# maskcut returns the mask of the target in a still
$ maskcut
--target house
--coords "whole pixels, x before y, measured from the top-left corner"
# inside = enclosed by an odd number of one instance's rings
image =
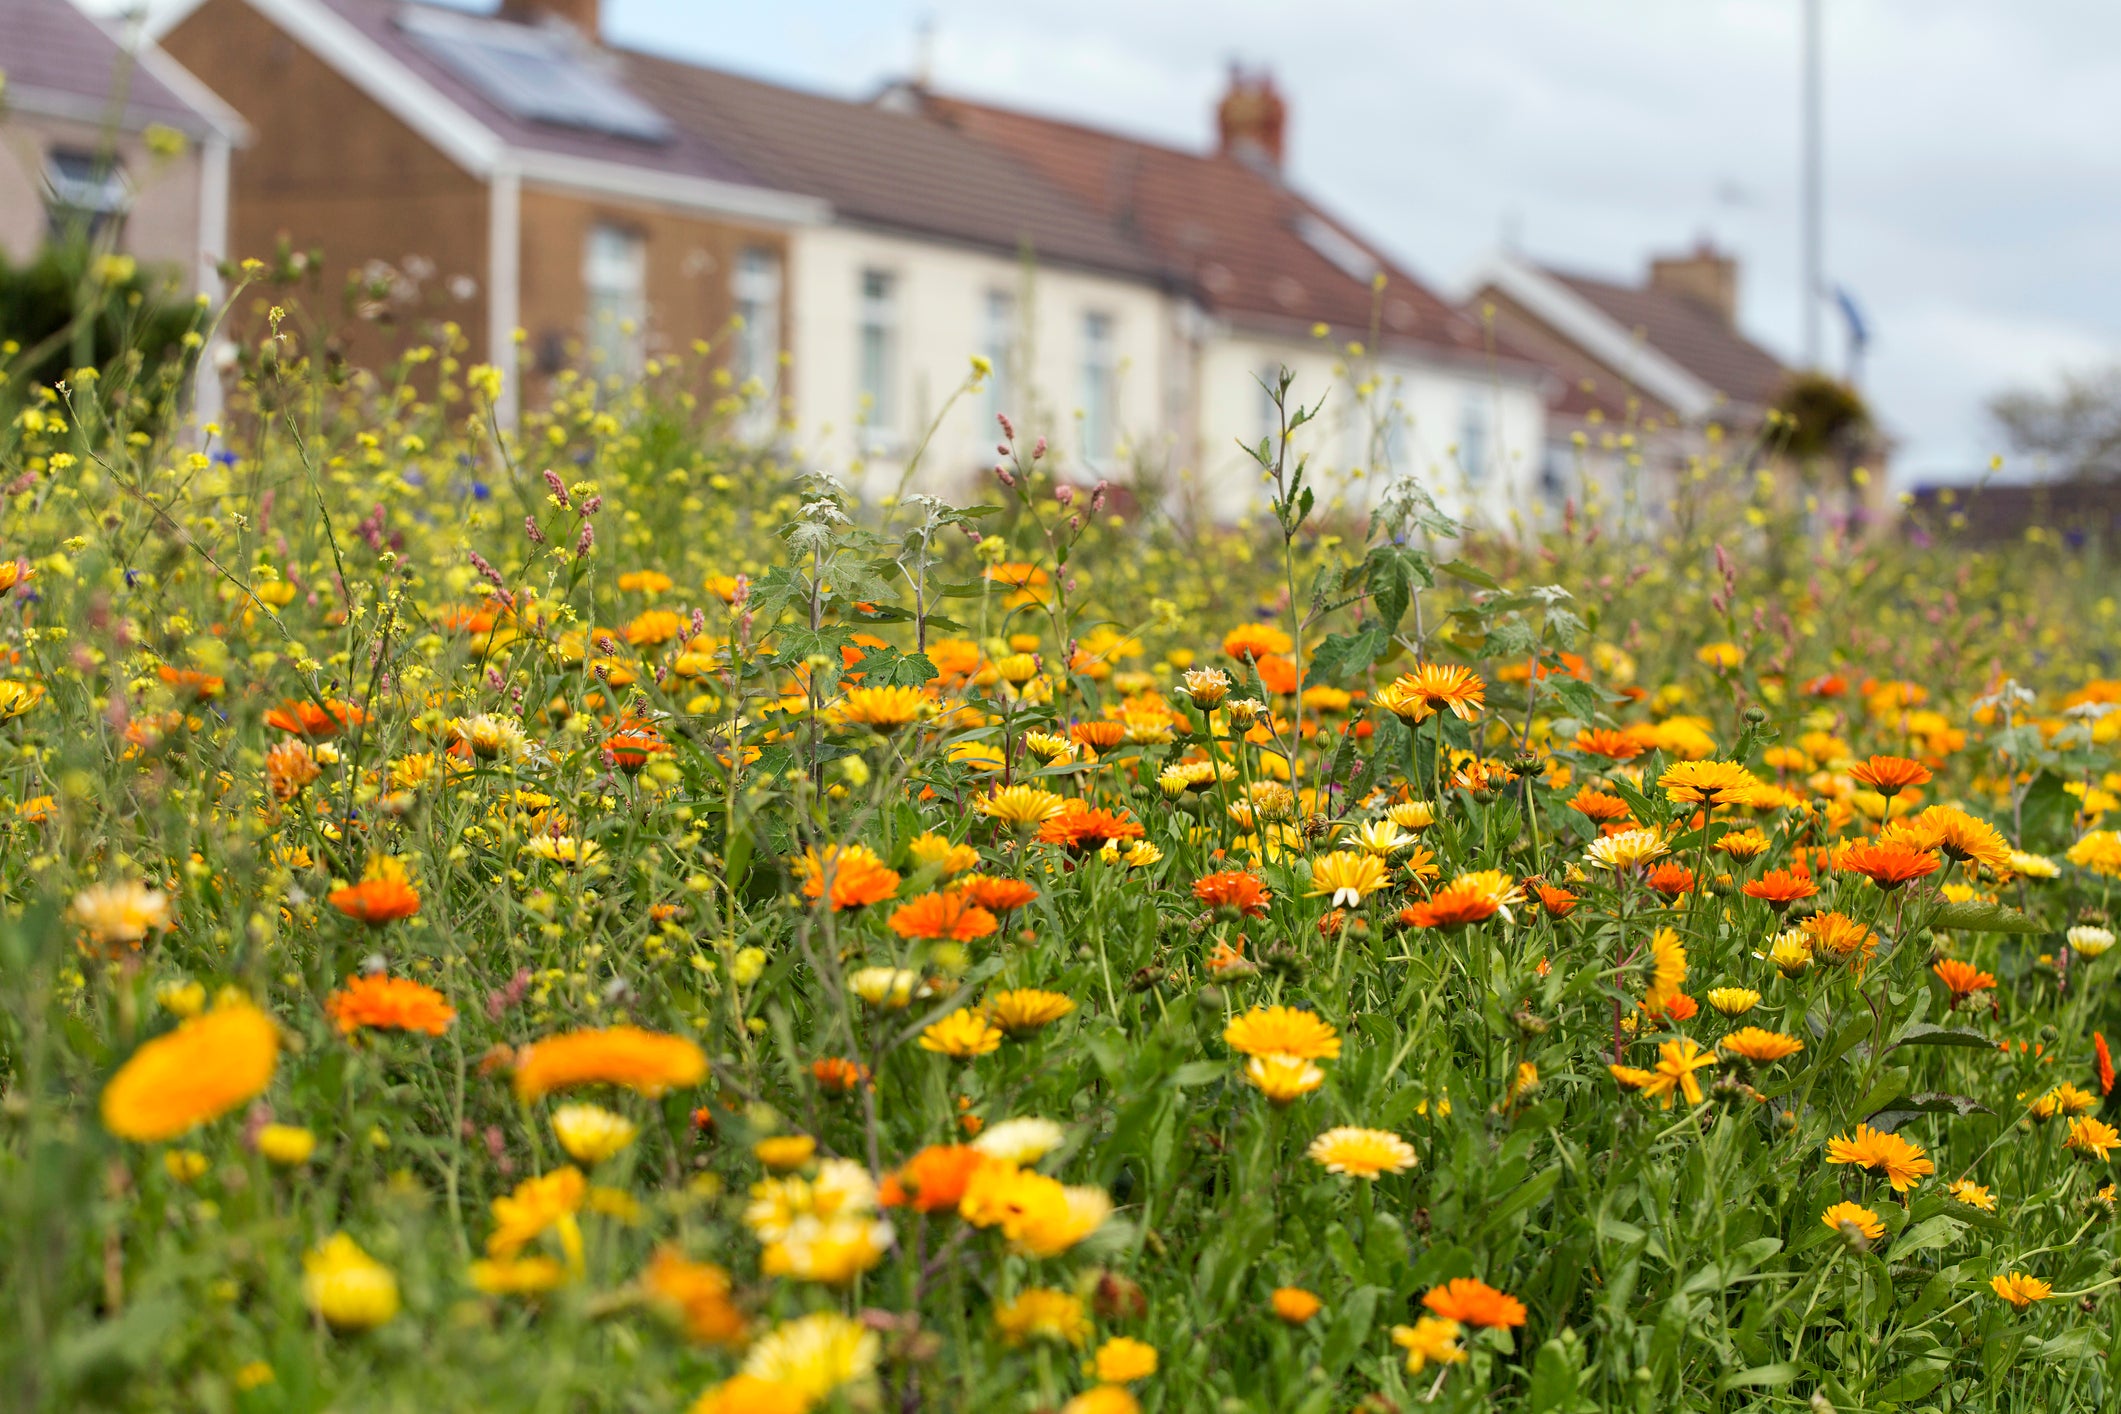
[[[1204,152],[908,87],[888,93],[884,101],[918,108],[942,124],[1014,154],[1146,248],[1170,272],[1172,334],[1184,380],[1173,419],[1174,463],[1191,469],[1191,494],[1202,512],[1226,518],[1260,502],[1263,476],[1237,442],[1255,444],[1270,432],[1273,410],[1261,387],[1285,366],[1295,375],[1293,397],[1326,405],[1320,422],[1299,441],[1331,483],[1409,469],[1434,482],[1446,504],[1492,526],[1506,526],[1531,498],[1541,463],[1549,374],[1438,296],[1353,227],[1293,185],[1286,169],[1287,105],[1269,77],[1235,71],[1216,112],[1217,143]],[[1356,481],[1349,500],[1363,501],[1365,487]],[[1352,394],[1356,383],[1373,389],[1365,400]]]
[[[0,0],[0,253],[15,264],[26,263],[53,238],[85,237],[101,250],[171,271],[183,290],[215,297],[221,290],[216,268],[228,251],[230,154],[248,137],[242,118],[151,42],[107,28],[66,0]],[[218,387],[202,378],[202,415],[211,416]]]
[[[785,277],[790,230],[824,219],[822,203],[765,182],[640,99],[616,59],[595,44],[598,0],[505,0],[493,16],[401,0],[182,0],[157,20],[162,45],[238,107],[256,136],[234,163],[231,248],[247,256],[270,256],[280,244],[323,253],[328,290],[355,275],[387,313],[394,303],[461,326],[473,357],[504,369],[503,417],[518,405],[521,375],[553,374],[581,358],[599,372],[632,373],[653,355],[715,340],[739,379],[773,380],[788,304]],[[392,345],[387,331],[357,325],[340,333],[352,358],[377,363]],[[751,338],[724,339],[740,315]]]
[[[1548,410],[1547,492],[1556,497],[1577,494],[1583,475],[1605,481],[1613,465],[1638,456],[1644,501],[1661,506],[1687,464],[1719,442],[1729,458],[1744,458],[1793,373],[1776,355],[1747,336],[1738,325],[1739,269],[1737,259],[1704,241],[1689,253],[1651,259],[1645,280],[1631,284],[1558,269],[1509,252],[1493,256],[1476,272],[1466,307],[1554,372],[1554,398]]]

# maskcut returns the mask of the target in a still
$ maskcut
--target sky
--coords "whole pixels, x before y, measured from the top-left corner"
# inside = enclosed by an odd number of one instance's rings
[[[1271,68],[1290,106],[1290,178],[1443,293],[1457,296],[1483,256],[1506,243],[1545,263],[1618,278],[1638,277],[1648,256],[1712,238],[1742,259],[1742,324],[1766,346],[1793,359],[1801,350],[1799,203],[1800,0],[964,0],[603,0],[612,38],[851,97],[913,71],[923,51],[935,87],[1196,147],[1212,141],[1213,109],[1232,61]],[[1824,0],[1826,279],[1853,295],[1873,333],[1860,382],[1897,447],[1894,478],[1902,485],[1975,475],[2001,447],[1983,404],[2003,388],[2052,385],[2062,371],[2121,358],[2121,142],[2121,8],[2106,0]],[[1843,370],[1844,325],[1827,312],[1828,365]]]

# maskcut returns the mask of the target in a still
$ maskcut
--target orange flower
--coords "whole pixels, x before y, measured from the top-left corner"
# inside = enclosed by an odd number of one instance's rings
[[[264,719],[267,725],[283,731],[308,737],[327,738],[335,735],[344,727],[362,725],[368,718],[359,706],[336,699],[326,699],[322,705],[308,700],[291,699],[267,712]]]
[[[1626,762],[1642,754],[1646,748],[1640,740],[1626,732],[1609,729],[1586,729],[1579,731],[1574,740],[1575,748],[1588,754],[1619,762]]]
[[[1062,845],[1076,853],[1095,852],[1109,841],[1144,838],[1144,827],[1124,814],[1086,807],[1079,801],[1071,799],[1062,813],[1047,820],[1040,827],[1038,838],[1041,842]]]
[[[1721,1049],[1759,1064],[1770,1064],[1802,1051],[1805,1044],[1796,1037],[1754,1026],[1749,1026],[1728,1034],[1718,1043]]]
[[[1646,881],[1652,889],[1668,898],[1674,898],[1693,891],[1695,886],[1695,877],[1692,870],[1675,862],[1668,861],[1657,865],[1647,873]]]
[[[1445,929],[1462,927],[1485,920],[1500,911],[1503,902],[1485,881],[1471,878],[1460,878],[1439,889],[1425,901],[1415,903],[1402,910],[1398,917],[1407,926]]]
[[[1885,841],[1852,843],[1841,849],[1837,862],[1839,868],[1866,876],[1882,890],[1889,891],[1935,872],[1940,866],[1936,855],[1901,842]]]
[[[1324,1307],[1321,1299],[1306,1289],[1294,1287],[1281,1287],[1272,1292],[1271,1305],[1274,1315],[1289,1325],[1304,1325]]]
[[[1126,724],[1120,721],[1102,720],[1076,722],[1069,727],[1068,737],[1080,745],[1099,751],[1109,750],[1121,744],[1126,737]]]
[[[879,733],[889,733],[917,721],[927,706],[927,698],[915,687],[896,686],[892,687],[857,687],[848,690],[837,711],[838,718],[847,724],[864,725]]]
[[[177,1029],[141,1045],[110,1080],[100,1098],[100,1113],[107,1131],[122,1139],[153,1143],[174,1138],[249,1101],[265,1089],[275,1070],[279,1037],[271,1018],[249,1001],[237,1001],[181,1023]]]
[[[345,915],[372,927],[417,915],[421,905],[420,895],[407,879],[403,863],[388,855],[371,856],[362,881],[334,890],[327,898],[331,905]]]
[[[1278,654],[1260,656],[1254,663],[1263,687],[1278,695],[1293,695],[1297,692],[1300,680],[1297,667],[1293,660]]]
[[[345,986],[328,997],[324,1006],[328,1015],[341,1034],[351,1034],[361,1028],[425,1032],[431,1035],[443,1035],[457,1014],[441,992],[410,979],[375,975],[349,978]]]
[[[1457,1278],[1426,1292],[1422,1304],[1437,1316],[1466,1325],[1501,1328],[1523,1326],[1528,1311],[1522,1302],[1476,1279]]]
[[[2116,1079],[2116,1072],[2107,1043],[2102,1033],[2094,1032],[2094,1039],[2098,1079],[2102,1095],[2111,1095]]]
[[[902,938],[913,939],[969,941],[993,935],[998,929],[997,919],[988,910],[968,901],[960,891],[950,890],[921,895],[895,910],[889,921],[890,928]]]
[[[1674,802],[1705,804],[1711,806],[1742,803],[1762,784],[1743,766],[1734,762],[1704,760],[1680,762],[1668,768],[1657,782]]]
[[[1952,805],[1935,805],[1880,832],[1880,841],[1893,840],[1907,843],[1919,849],[1938,849],[1956,862],[1977,861],[2002,878],[2011,874],[2011,845],[1993,826]]]
[[[1580,902],[1579,897],[1567,890],[1540,882],[1534,885],[1534,891],[1542,906],[1550,916],[1558,919],[1567,917]]]
[[[1853,1137],[1839,1136],[1828,1142],[1825,1162],[1836,1165],[1855,1165],[1883,1174],[1896,1192],[1904,1192],[1915,1185],[1920,1178],[1935,1173],[1935,1166],[1921,1147],[1893,1133],[1877,1130],[1866,1124],[1859,1124]]]
[[[1287,633],[1270,625],[1258,624],[1239,625],[1228,632],[1222,642],[1223,653],[1240,660],[1256,659],[1263,655],[1285,653],[1293,649],[1293,641]]]
[[[1978,991],[1995,987],[1998,981],[1992,974],[1979,970],[1967,963],[1953,959],[1943,959],[1932,965],[1932,971],[1952,993],[1952,1005],[1956,1006],[1967,997]]]
[[[653,755],[669,750],[668,744],[653,724],[636,718],[621,719],[616,730],[605,740],[604,748],[615,766],[629,774],[640,770]]]
[[[1906,788],[1927,783],[1932,777],[1931,771],[1919,762],[1896,756],[1874,755],[1867,762],[1851,767],[1847,774],[1854,780],[1889,798]]]
[[[1782,869],[1765,872],[1759,879],[1746,882],[1741,890],[1746,896],[1766,902],[1775,911],[1782,912],[1799,900],[1815,896],[1819,891],[1808,875],[1792,870]]]
[[[1422,663],[1378,692],[1377,704],[1405,721],[1418,723],[1446,709],[1462,720],[1469,721],[1479,716],[1484,706],[1485,682],[1470,670],[1456,665]]]
[[[853,845],[845,847],[827,846],[821,855],[816,849],[808,850],[793,866],[802,880],[802,894],[813,900],[824,897],[825,875],[831,875],[831,907],[834,912],[870,905],[894,897],[900,881],[900,875],[884,866],[882,859],[864,845]]]
[[[313,751],[304,740],[288,740],[268,748],[265,757],[265,771],[268,788],[275,799],[284,803],[291,801],[320,774],[321,768]]]
[[[966,875],[958,881],[958,890],[968,901],[997,914],[1009,912],[1026,905],[1037,898],[1037,889],[1025,881],[976,875]]]
[[[1584,786],[1568,802],[1568,806],[1592,821],[1602,824],[1615,822],[1628,818],[1631,808],[1621,797]]]
[[[707,1075],[707,1060],[700,1048],[689,1040],[628,1025],[581,1030],[551,1037],[526,1047],[515,1068],[514,1088],[519,1099],[528,1103],[560,1089],[592,1084],[614,1084],[654,1097],[676,1087],[695,1085]]]
[[[1879,939],[1872,930],[1839,912],[1835,911],[1813,915],[1803,920],[1799,927],[1810,938],[1814,956],[1826,963],[1851,963],[1860,974],[1879,947]]]
[[[1193,883],[1193,893],[1197,900],[1211,908],[1232,908],[1244,916],[1263,916],[1271,896],[1260,876],[1244,871],[1225,871],[1204,876]]]
[[[996,1161],[979,1149],[966,1145],[931,1145],[912,1156],[896,1173],[886,1176],[879,1187],[879,1202],[885,1207],[910,1206],[923,1214],[956,1210],[976,1173]]]
[[[847,1095],[870,1078],[869,1068],[854,1061],[838,1057],[823,1057],[812,1062],[810,1070],[820,1089],[828,1094]]]
[[[676,1316],[689,1338],[699,1343],[740,1346],[745,1336],[745,1318],[731,1300],[732,1283],[727,1273],[713,1264],[692,1262],[670,1247],[659,1247],[640,1283],[649,1296]]]
[[[203,701],[220,697],[225,685],[223,678],[192,669],[179,669],[163,663],[157,670],[162,681],[178,692]]]

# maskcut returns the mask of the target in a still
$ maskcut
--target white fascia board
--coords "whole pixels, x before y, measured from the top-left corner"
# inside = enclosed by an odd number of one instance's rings
[[[1689,421],[1711,414],[1720,401],[1711,387],[1650,346],[1559,281],[1523,261],[1504,254],[1489,258],[1476,272],[1472,285],[1474,291],[1491,284],[1559,333]]]
[[[706,214],[742,218],[777,226],[819,225],[830,219],[830,206],[820,199],[775,190],[612,163],[604,160],[529,149],[514,149],[509,160],[525,183],[548,189],[626,199]]]
[[[166,53],[150,37],[144,36],[132,51],[137,62],[155,78],[196,112],[226,141],[237,146],[247,146],[253,136],[247,121],[212,90]]]
[[[244,0],[249,6],[386,109],[469,174],[482,178],[490,176],[506,145],[488,126],[448,99],[354,26],[317,0]],[[150,31],[158,39],[168,34],[204,1],[185,0],[157,17]]]

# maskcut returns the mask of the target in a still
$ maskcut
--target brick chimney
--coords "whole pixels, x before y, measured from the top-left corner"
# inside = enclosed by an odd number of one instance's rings
[[[1287,109],[1270,74],[1264,71],[1249,76],[1233,61],[1228,86],[1217,110],[1220,153],[1278,172],[1283,164]]]
[[[502,19],[518,23],[534,24],[554,19],[567,23],[587,40],[595,41],[600,38],[600,0],[502,0],[499,14]]]
[[[1735,327],[1738,301],[1738,264],[1735,257],[1719,250],[1706,238],[1702,238],[1690,254],[1652,258],[1648,284],[1652,290],[1678,296],[1691,302],[1717,317],[1726,327]]]

